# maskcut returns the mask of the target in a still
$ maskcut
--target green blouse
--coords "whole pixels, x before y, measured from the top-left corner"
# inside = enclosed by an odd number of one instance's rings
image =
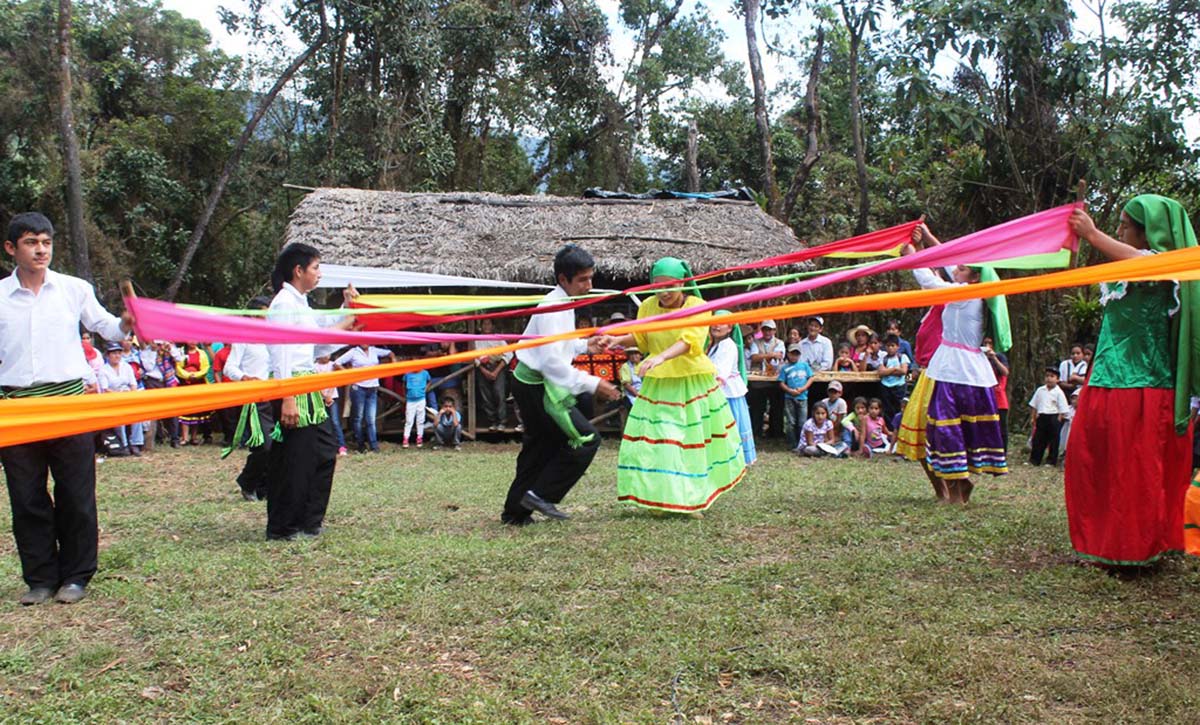
[[[1091,376],[1087,385],[1095,387],[1124,389],[1135,388],[1174,388],[1173,356],[1171,348],[1171,312],[1179,308],[1174,291],[1176,284],[1169,282],[1148,282],[1144,283],[1116,283],[1102,288],[1102,302],[1106,300],[1105,308]]]

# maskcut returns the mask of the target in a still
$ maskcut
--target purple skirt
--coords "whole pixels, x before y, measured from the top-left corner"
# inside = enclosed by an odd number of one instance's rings
[[[944,480],[966,479],[973,473],[1005,474],[1008,470],[1000,422],[992,388],[937,381],[929,404],[927,435],[927,460],[936,476]]]

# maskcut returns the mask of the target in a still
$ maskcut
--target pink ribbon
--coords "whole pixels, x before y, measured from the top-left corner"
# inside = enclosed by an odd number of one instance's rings
[[[956,342],[950,341],[943,337],[940,341],[941,345],[974,353],[978,353],[982,352],[981,348],[971,346]]]
[[[643,320],[667,320],[696,315],[719,309],[754,304],[784,296],[801,294],[825,286],[895,270],[942,267],[961,264],[978,264],[1024,256],[1056,252],[1064,248],[1075,248],[1079,242],[1071,232],[1066,220],[1079,204],[1070,204],[1027,216],[904,256],[857,268],[828,274],[819,277],[724,297],[698,306],[657,315]],[[601,332],[620,331],[621,322],[601,327]]]
[[[522,340],[532,337],[520,334],[500,334],[476,335],[445,333],[396,332],[367,332],[285,325],[266,320],[220,315],[183,308],[168,302],[144,298],[126,298],[125,304],[135,317],[135,332],[140,340],[171,340],[175,341],[278,344],[323,344],[346,345],[377,344],[421,344],[453,342]]]

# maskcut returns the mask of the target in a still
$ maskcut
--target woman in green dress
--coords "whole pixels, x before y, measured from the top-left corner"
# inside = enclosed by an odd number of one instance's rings
[[[1109,566],[1137,566],[1151,563],[1166,552],[1183,549],[1183,509],[1191,471],[1190,399],[1200,382],[1200,286],[1197,282],[1121,282],[1101,285],[1102,325],[1090,376],[1082,391],[1071,430],[1065,466],[1065,489],[1071,539],[1076,552],[1085,559]],[[1196,236],[1185,209],[1175,200],[1155,195],[1141,195],[1124,206],[1116,240],[1100,231],[1082,209],[1075,211],[1070,221],[1073,231],[1107,257],[1116,260],[1196,246]]]
[[[693,327],[617,337],[615,344],[634,345],[645,355],[637,371],[644,381],[631,409],[618,456],[618,500],[651,509],[681,513],[699,513],[710,507],[717,497],[739,483],[746,469],[739,432],[725,396],[715,376],[716,370],[706,353],[708,322]],[[638,319],[696,306],[703,302],[693,281],[685,290],[663,290],[641,304]],[[685,261],[669,257],[658,260],[651,269],[651,282],[658,283],[689,279],[693,276]]]

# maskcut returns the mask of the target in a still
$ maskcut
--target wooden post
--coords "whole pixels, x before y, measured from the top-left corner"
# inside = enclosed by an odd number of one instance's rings
[[[1085,204],[1087,185],[1086,179],[1080,179],[1076,188],[1076,196],[1075,200],[1077,204]],[[1076,249],[1072,250],[1068,267],[1070,269],[1077,267],[1078,255],[1078,239]]]

